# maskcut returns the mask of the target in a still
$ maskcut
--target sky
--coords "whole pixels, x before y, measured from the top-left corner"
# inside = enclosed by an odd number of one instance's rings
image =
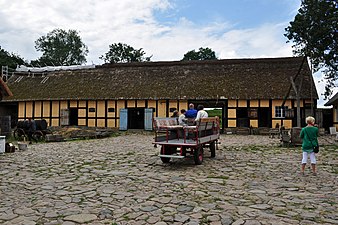
[[[99,65],[104,63],[99,57],[109,51],[109,45],[121,42],[129,45],[137,49],[142,48],[147,56],[152,56],[151,61],[168,61],[181,60],[186,52],[208,47],[214,50],[218,59],[241,58],[284,57],[292,56],[292,43],[287,43],[287,39],[284,37],[285,29],[294,18],[300,6],[301,0],[162,0],[53,0],[0,0],[0,46],[5,50],[19,55],[28,61],[37,59],[43,54],[35,49],[35,41],[40,37],[57,28],[68,30],[77,30],[84,44],[88,46],[87,65]],[[315,73],[314,77],[320,99],[317,105],[322,106],[325,102],[321,95],[324,91],[324,85],[320,73]]]

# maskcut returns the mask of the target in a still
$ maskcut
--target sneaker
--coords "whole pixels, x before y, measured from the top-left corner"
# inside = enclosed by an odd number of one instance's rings
[[[315,176],[318,174],[315,172],[312,173],[314,177]]]

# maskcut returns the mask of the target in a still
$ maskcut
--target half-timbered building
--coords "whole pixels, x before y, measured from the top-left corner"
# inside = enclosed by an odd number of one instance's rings
[[[73,125],[95,127],[113,127],[123,129],[151,129],[151,117],[169,117],[174,110],[187,109],[189,103],[203,104],[205,108],[221,108],[222,128],[241,127],[274,127],[278,124],[289,128],[296,125],[297,89],[300,90],[298,97],[299,98],[302,121],[317,105],[318,96],[307,61],[300,57],[281,58],[234,59],[195,61],[151,62],[106,64],[87,69],[64,70],[36,73],[31,72],[23,73],[15,73],[8,79],[7,84],[14,96],[5,95],[0,107],[8,107],[11,115],[16,116],[18,120],[24,120],[28,118],[39,119],[46,119],[50,126]]]

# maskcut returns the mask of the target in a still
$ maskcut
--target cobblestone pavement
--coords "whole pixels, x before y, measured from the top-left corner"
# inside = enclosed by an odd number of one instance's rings
[[[106,139],[34,144],[29,146],[28,150],[0,155],[0,224],[60,224],[64,225],[83,224],[154,224],[158,225],[173,224],[249,225],[264,224],[338,224],[337,187],[338,175],[338,146],[322,146],[321,151],[317,156],[318,164],[318,176],[312,175],[308,167],[305,176],[300,175],[301,148],[279,148],[279,140],[261,136],[222,135],[220,144],[214,159],[209,158],[210,153],[206,151],[203,165],[195,166],[192,158],[178,159],[169,164],[163,164],[158,157],[159,150],[151,144],[153,136],[144,134],[131,134]]]

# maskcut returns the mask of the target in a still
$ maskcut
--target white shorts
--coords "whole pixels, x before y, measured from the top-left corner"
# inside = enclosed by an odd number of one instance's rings
[[[313,152],[309,153],[307,152],[303,152],[302,164],[306,164],[307,162],[308,154],[310,157],[311,164],[316,164],[316,162],[315,153]]]

